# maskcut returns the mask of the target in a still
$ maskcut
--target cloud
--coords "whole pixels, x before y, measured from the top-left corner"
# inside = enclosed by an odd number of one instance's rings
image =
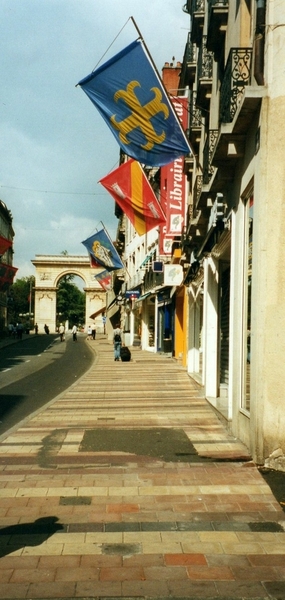
[[[97,181],[118,165],[119,149],[113,136],[93,106],[79,87],[75,87],[78,81],[92,71],[98,61],[107,59],[139,36],[129,17],[133,16],[157,67],[160,72],[165,61],[182,60],[190,18],[182,10],[183,3],[166,0],[156,0],[145,9],[145,4],[137,0],[126,0],[119,2],[112,0],[12,0],[2,0],[0,28],[0,71],[1,87],[0,110],[0,196],[12,213],[15,233],[14,264],[19,268],[18,277],[26,275],[29,262],[36,254],[61,252],[65,248],[70,253],[85,253],[80,244],[102,221],[113,238],[117,225],[112,198],[98,185]]]

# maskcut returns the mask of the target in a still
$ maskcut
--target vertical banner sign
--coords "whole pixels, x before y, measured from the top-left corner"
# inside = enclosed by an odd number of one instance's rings
[[[175,238],[180,237],[185,223],[186,213],[187,178],[184,172],[184,157],[179,157],[169,164],[161,167],[161,176],[160,193],[161,205],[166,217],[166,224],[160,228],[160,247],[159,251],[160,255],[171,255],[172,244]],[[172,102],[184,130],[187,130],[188,120],[188,99],[184,97],[172,98]]]

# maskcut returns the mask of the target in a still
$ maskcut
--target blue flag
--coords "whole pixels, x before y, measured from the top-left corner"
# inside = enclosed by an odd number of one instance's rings
[[[144,164],[152,166],[163,166],[186,154],[190,154],[191,150],[183,131],[179,120],[141,41],[136,40],[88,76],[78,83],[96,107],[116,138],[120,146],[127,155]]]
[[[118,269],[124,268],[124,264],[121,260],[119,255],[104,229],[103,229],[98,232],[89,238],[82,242],[82,243],[87,249],[92,258],[94,258],[95,262],[105,267],[106,270],[110,271]]]

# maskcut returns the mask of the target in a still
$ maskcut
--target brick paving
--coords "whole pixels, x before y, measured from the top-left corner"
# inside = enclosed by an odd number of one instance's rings
[[[78,353],[85,343],[91,344],[96,356],[93,366],[85,375],[62,394],[0,439],[0,595],[2,599],[114,598],[202,600],[285,599],[285,520],[284,513],[242,444],[230,434],[203,397],[200,388],[174,359],[132,348],[132,363],[114,362],[111,344],[104,337],[88,342],[83,335],[78,342]]]

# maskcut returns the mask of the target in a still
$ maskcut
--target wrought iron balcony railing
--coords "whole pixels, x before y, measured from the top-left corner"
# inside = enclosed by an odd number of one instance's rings
[[[229,3],[229,0],[208,0],[208,7],[210,12],[212,8],[219,7],[228,7]]]
[[[192,12],[204,12],[205,10],[205,0],[192,0]]]
[[[207,42],[207,36],[203,36],[202,40],[202,44],[199,52],[198,63],[198,68],[197,72],[198,76],[198,80],[203,79],[210,80],[212,79],[213,61],[213,53],[208,51],[206,46]]]
[[[196,102],[197,106],[203,110],[208,110],[212,91],[212,83],[213,61],[213,52],[208,50],[206,45],[207,41],[207,36],[203,36],[201,42],[199,50],[198,62],[197,71],[197,97]]]
[[[218,137],[219,129],[210,129],[208,132],[203,151],[203,184],[207,185],[210,181],[215,170],[215,168],[212,164],[212,160],[216,143]]]
[[[203,176],[201,175],[197,175],[195,181],[193,193],[193,214],[195,217],[197,206],[199,202],[202,191],[203,180]]]
[[[192,87],[192,85],[195,79],[196,70],[197,66],[197,62],[198,52],[196,44],[191,41],[191,34],[189,31],[183,59],[181,74],[180,77],[180,87],[188,86]]]
[[[186,47],[186,51],[185,56],[187,63],[196,63],[197,59],[197,49],[196,44],[191,41],[191,33],[189,32],[188,34]]]
[[[206,0],[192,0],[189,14],[191,15],[191,19],[192,23],[191,28],[191,37],[192,41],[200,45],[202,36],[205,13]]]
[[[196,130],[201,130],[202,124],[202,112],[196,105],[196,98],[197,94],[195,90],[191,93],[190,100],[190,115],[189,119],[190,131],[195,129]]]
[[[232,48],[229,55],[221,87],[220,100],[220,122],[225,123],[230,123],[233,119],[244,94],[245,87],[250,83],[252,60],[252,48]]]

